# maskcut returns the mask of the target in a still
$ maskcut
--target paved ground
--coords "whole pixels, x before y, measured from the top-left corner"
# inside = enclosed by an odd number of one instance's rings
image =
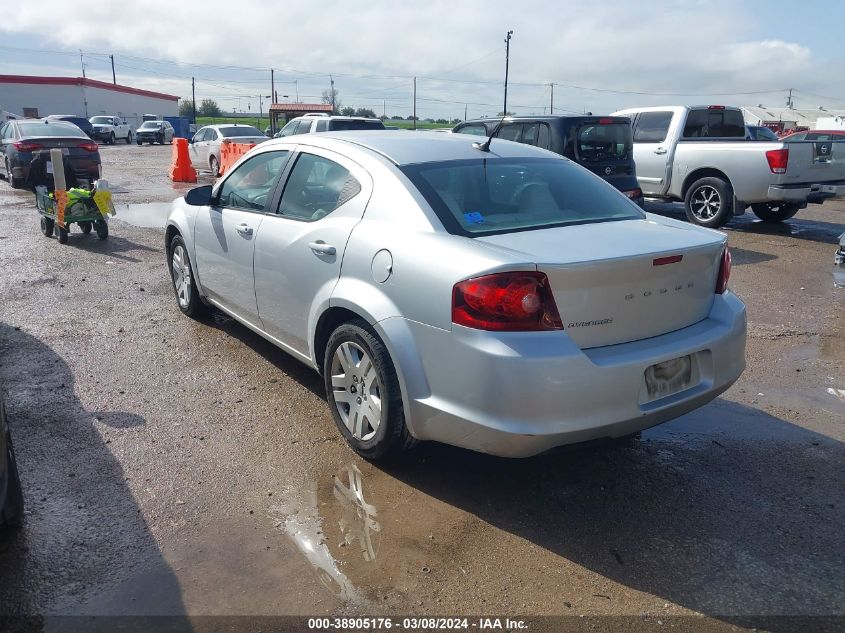
[[[748,216],[736,220],[728,230],[734,256],[732,287],[749,305],[748,370],[723,397],[699,411],[645,433],[642,440],[629,446],[573,450],[529,460],[505,461],[437,445],[423,445],[399,465],[373,466],[357,458],[338,438],[317,375],[222,315],[203,325],[183,317],[176,307],[164,263],[162,230],[113,221],[107,242],[73,232],[66,247],[40,234],[31,196],[0,183],[0,370],[29,509],[24,530],[0,544],[0,613],[89,614],[356,614],[642,615],[650,623],[673,616],[703,614],[707,619],[673,620],[693,628],[729,622],[759,626],[765,616],[842,615],[845,610],[845,403],[827,391],[845,388],[845,291],[833,289],[831,275],[835,238],[845,230],[845,202],[812,207],[783,226],[769,227]],[[119,203],[165,202],[183,193],[165,180],[169,147],[102,147],[105,176],[129,193],[116,195]],[[120,207],[120,217],[156,226],[164,207]],[[794,621],[765,619],[769,630],[794,631]],[[653,205],[651,211],[678,215],[677,205]]]

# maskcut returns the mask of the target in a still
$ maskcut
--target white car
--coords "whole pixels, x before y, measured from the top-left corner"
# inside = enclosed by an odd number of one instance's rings
[[[200,170],[210,170],[213,176],[218,176],[220,167],[220,146],[225,141],[235,143],[258,144],[270,139],[254,126],[238,124],[216,124],[206,126],[198,130],[189,143],[189,155],[194,168]]]
[[[119,117],[115,116],[93,116],[89,120],[94,129],[94,138],[112,145],[118,140],[124,140],[127,144],[131,144],[133,139],[133,134],[130,125]]]
[[[208,305],[216,306],[323,375],[329,408],[341,435],[358,454],[373,460],[401,451],[417,440],[433,440],[502,456],[525,457],[565,444],[630,435],[698,408],[728,389],[745,369],[746,312],[742,301],[727,288],[731,261],[724,234],[645,212],[607,182],[564,157],[521,143],[453,134],[370,131],[299,135],[264,143],[239,159],[215,185],[196,188],[174,203],[166,227],[167,260],[179,308],[188,316],[199,317]]]

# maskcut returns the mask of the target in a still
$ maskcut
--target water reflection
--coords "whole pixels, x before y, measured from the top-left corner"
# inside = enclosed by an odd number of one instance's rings
[[[376,507],[365,500],[363,475],[354,463],[341,468],[336,476],[332,477],[332,501],[320,502],[321,493],[326,489],[314,481],[303,488],[285,491],[283,502],[270,508],[269,515],[277,521],[277,526],[292,542],[315,569],[322,584],[337,597],[344,601],[365,605],[368,601],[361,590],[354,585],[345,571],[354,562],[349,558],[355,558],[368,564],[376,560],[381,526],[378,521]],[[335,556],[330,548],[324,526],[335,526],[340,530],[340,538],[336,548],[350,548],[350,554]]]

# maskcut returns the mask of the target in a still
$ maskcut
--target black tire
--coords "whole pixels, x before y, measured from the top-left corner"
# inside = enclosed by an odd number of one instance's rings
[[[0,529],[16,529],[22,525],[24,513],[24,502],[22,488],[11,438],[7,430],[6,436],[7,466],[7,486],[6,497],[0,512]]]
[[[15,189],[21,188],[23,185],[23,179],[14,177],[9,163],[8,159],[5,160],[5,165],[7,177],[7,180],[12,188]]]
[[[131,144],[132,142],[132,135],[131,131],[127,133],[126,142],[127,144]]]
[[[115,145],[116,141],[116,138],[114,133],[112,132],[109,137],[108,142],[109,145]]]
[[[143,142],[141,138],[137,138],[137,142],[136,140],[138,146],[142,146]]]
[[[96,231],[97,235],[100,240],[104,240],[108,238],[109,233],[108,224],[105,219],[94,220],[93,227]]]
[[[793,204],[783,203],[781,204],[772,203],[768,204],[756,204],[752,205],[752,210],[756,216],[765,222],[772,223],[778,223],[792,218],[800,209],[798,204]]]
[[[42,233],[47,237],[53,237],[54,231],[55,223],[53,219],[45,216],[41,216],[40,224]]]
[[[212,155],[209,160],[209,166],[212,174],[215,178],[219,176],[219,162],[216,157]]]
[[[68,241],[69,230],[58,225],[56,225],[57,234],[58,236],[58,240],[60,244],[66,244]]]
[[[186,315],[195,319],[200,319],[208,314],[209,309],[200,296],[196,281],[194,277],[187,248],[182,237],[177,234],[171,240],[167,249],[167,264],[179,309]],[[174,255],[180,247],[183,264],[183,274],[187,274],[188,280],[187,291],[180,295],[180,289],[177,285],[177,273],[174,269]]]
[[[86,222],[80,222],[79,225],[81,230],[83,234],[90,234],[92,229],[92,222],[88,221],[84,221]]]
[[[685,212],[688,220],[692,223],[709,228],[718,228],[725,225],[733,216],[734,204],[732,185],[724,179],[715,177],[706,177],[694,182],[686,192],[684,203]]]
[[[157,137],[156,140],[160,145],[163,145],[164,143],[164,137],[165,136],[161,135]]]
[[[340,325],[330,336],[323,361],[323,372],[327,401],[334,420],[342,436],[356,453],[368,460],[380,460],[394,457],[414,445],[415,441],[408,431],[406,426],[400,386],[396,372],[386,347],[366,321],[356,320]],[[347,407],[345,412],[348,416],[352,411],[349,404],[337,403],[332,386],[332,371],[336,350],[345,343],[351,343],[365,352],[369,357],[377,379],[377,389],[381,404],[380,421],[371,438],[365,440],[354,437],[344,422],[339,408]],[[355,387],[351,386],[347,391],[355,392]],[[362,398],[357,398],[359,405]]]

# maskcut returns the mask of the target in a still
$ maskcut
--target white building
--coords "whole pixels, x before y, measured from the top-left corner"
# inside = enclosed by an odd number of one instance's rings
[[[84,78],[26,76],[18,75],[0,75],[0,110],[8,111],[20,117],[43,117],[53,114],[75,115],[87,118],[97,115],[115,115],[125,118],[133,129],[140,125],[143,114],[154,114],[160,117],[178,115],[178,100],[177,96]]]
[[[822,129],[817,127],[817,120],[827,118],[845,116],[845,110],[835,109],[803,109],[783,107],[766,107],[759,105],[757,106],[746,106],[741,108],[747,125],[762,125],[785,131],[795,128]]]

